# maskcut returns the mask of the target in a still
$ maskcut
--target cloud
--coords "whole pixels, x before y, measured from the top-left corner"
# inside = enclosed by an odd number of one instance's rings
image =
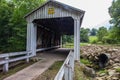
[[[85,28],[93,27],[105,21],[110,19],[110,17],[108,13],[108,8],[110,7],[112,0],[56,0],[64,3],[65,3],[72,6],[86,11],[82,25],[82,27],[87,27]]]

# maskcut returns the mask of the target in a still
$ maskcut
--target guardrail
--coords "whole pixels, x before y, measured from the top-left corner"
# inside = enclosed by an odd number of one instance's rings
[[[59,71],[55,77],[54,80],[73,80],[74,70],[74,53],[75,52],[71,51],[70,52],[63,64]]]
[[[43,51],[51,49],[59,48],[61,46],[52,46],[54,47],[43,48],[37,49],[36,52]]]
[[[23,51],[24,52],[20,52],[8,53],[0,54],[0,65],[3,65],[3,70],[4,72],[8,72],[9,68],[9,63],[17,61],[26,59],[27,63],[29,61],[29,57],[31,57],[31,52]]]
[[[25,61],[29,62],[29,58],[35,55],[31,54],[33,53],[29,51],[24,51],[22,52],[18,52],[8,53],[0,54],[0,65],[3,65],[3,70],[4,72],[8,72],[9,68],[9,63],[21,60],[27,60]],[[41,51],[49,50],[50,49],[59,48],[59,46],[52,46],[54,47],[43,48],[37,49],[36,52]]]

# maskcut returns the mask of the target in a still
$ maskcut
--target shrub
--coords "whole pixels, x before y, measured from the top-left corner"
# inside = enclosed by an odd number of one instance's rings
[[[102,40],[103,43],[114,44],[118,42],[116,39],[111,38],[107,36],[105,36]]]

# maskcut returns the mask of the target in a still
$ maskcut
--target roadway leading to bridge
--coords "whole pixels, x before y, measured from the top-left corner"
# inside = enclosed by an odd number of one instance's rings
[[[71,49],[64,49],[62,48],[53,50],[48,51],[40,52],[37,54],[37,57],[43,59],[30,66],[12,75],[4,79],[5,80],[34,80],[35,79],[46,70],[56,61],[58,61],[65,60],[70,50]]]

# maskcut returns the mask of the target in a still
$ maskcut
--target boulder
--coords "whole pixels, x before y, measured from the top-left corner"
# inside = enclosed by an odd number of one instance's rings
[[[94,78],[96,74],[94,69],[92,68],[90,68],[86,66],[83,64],[80,65],[80,66],[83,71],[85,74],[86,75],[90,77],[93,77]]]

